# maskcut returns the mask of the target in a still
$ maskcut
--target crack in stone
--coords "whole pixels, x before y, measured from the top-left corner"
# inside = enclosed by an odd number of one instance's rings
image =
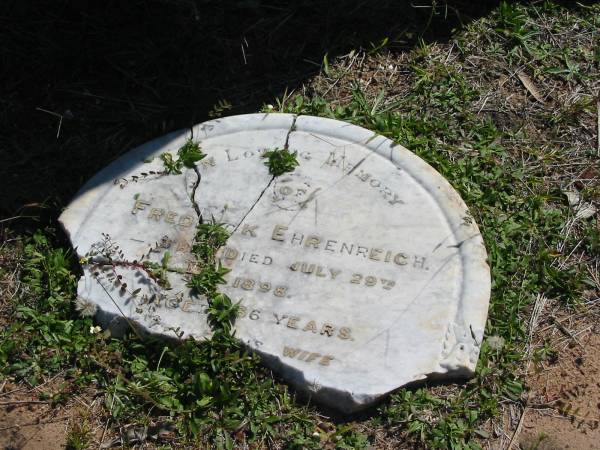
[[[196,192],[199,185],[201,181],[201,175],[196,163],[194,165],[193,169],[196,174],[197,178],[195,183],[192,189],[192,194],[191,192],[190,198],[192,205],[199,220],[199,224],[203,224],[203,217],[201,212],[195,200]],[[194,139],[194,129],[192,126],[190,129],[190,139]],[[205,133],[206,135],[206,130]]]
[[[275,177],[276,176],[272,176],[268,183],[265,187],[261,192],[257,199],[248,210],[234,229],[231,234],[235,233],[250,213],[259,202],[262,198],[264,194],[274,181]],[[294,114],[292,123],[287,133],[284,145],[284,150],[289,150],[289,139],[292,132],[296,130],[295,129],[296,123],[298,116]]]
[[[196,193],[197,189],[198,188],[201,181],[201,175],[197,166],[195,164],[194,166],[194,170],[197,176],[197,178],[192,190],[191,197],[190,196],[192,204],[192,205],[197,215],[199,220],[199,224],[203,224],[203,218],[200,209],[197,204],[195,200]]]
[[[231,234],[233,235],[237,230],[246,218],[258,203],[260,201],[264,194],[271,185],[275,178],[275,176],[272,176],[270,180],[263,190],[261,192],[258,198],[257,199],[244,215],[240,221],[234,229]]]

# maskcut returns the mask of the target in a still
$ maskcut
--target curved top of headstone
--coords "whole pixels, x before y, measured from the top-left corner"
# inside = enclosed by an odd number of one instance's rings
[[[236,325],[236,335],[280,375],[321,402],[347,412],[364,408],[400,386],[432,376],[470,376],[475,369],[485,326],[490,293],[490,277],[483,240],[461,197],[437,171],[407,149],[369,130],[335,120],[287,114],[253,114],[208,121],[188,131],[175,132],[134,149],[98,173],[83,188],[59,218],[79,256],[97,255],[84,260],[84,273],[78,285],[79,302],[96,312],[99,322],[116,330],[126,318],[151,333],[180,339],[209,337],[205,298],[193,296],[186,284],[190,275],[198,271],[190,251],[199,215],[223,224],[233,234],[219,253],[220,261],[232,270],[221,290],[242,305]],[[177,151],[191,136],[208,156],[180,175],[164,175],[160,153]],[[271,176],[260,154],[283,146],[298,154],[299,167],[279,177]],[[168,251],[167,286],[162,286],[139,266],[144,258],[160,265]],[[102,267],[102,254],[111,254],[110,268]]]

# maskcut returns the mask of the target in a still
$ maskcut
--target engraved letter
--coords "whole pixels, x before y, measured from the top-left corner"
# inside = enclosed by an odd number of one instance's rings
[[[273,259],[271,257],[267,256],[265,256],[262,263],[264,265],[271,265],[273,261]]]
[[[364,182],[368,180],[371,176],[370,174],[366,173],[362,170],[360,170],[360,172],[356,175],[360,180]]]
[[[372,248],[369,254],[369,259],[377,261],[381,260],[378,254],[383,252],[383,250],[376,248]]]
[[[420,257],[415,255],[414,258],[414,262],[413,267],[418,267],[422,269],[425,268],[425,262],[426,258],[424,257]]]
[[[225,152],[227,155],[228,161],[234,161],[239,159],[239,157],[237,157],[234,159],[232,159],[229,153],[229,149],[226,149]]]
[[[255,284],[255,280],[250,278],[248,278],[244,280],[241,285],[241,288],[245,290],[251,290],[253,289]]]
[[[311,353],[307,356],[309,357],[306,357],[305,362],[311,362],[321,355],[320,353]]]
[[[339,338],[345,340],[352,339],[351,333],[351,329],[347,327],[341,327],[339,331],[338,336]]]
[[[342,243],[341,250],[340,248],[340,253],[342,253],[346,248],[346,252],[350,255],[352,254],[354,248],[354,244],[351,244],[349,248],[347,243]]]
[[[210,166],[214,167],[216,164],[214,157],[210,157],[210,158],[202,160],[201,163],[201,164],[204,168],[208,168],[208,166]]]
[[[333,356],[329,355],[324,355],[319,362],[319,364],[325,366],[329,366],[331,361],[335,359]]]
[[[226,259],[231,260],[236,259],[239,253],[236,249],[230,247],[226,247],[223,252],[223,257]]]
[[[242,235],[248,235],[252,237],[256,237],[256,233],[254,231],[259,226],[252,226],[245,224],[244,225],[242,229],[241,234]]]
[[[300,351],[300,349],[292,348],[285,346],[284,345],[283,355],[287,357],[293,358],[297,357],[296,356]]]
[[[288,317],[287,315],[283,315],[280,317],[275,313],[273,313],[274,316],[276,320],[276,323],[277,325],[281,323],[280,322]]]
[[[317,328],[316,324],[314,320],[310,320],[303,329],[302,331],[311,331],[314,333],[316,333],[317,332]]]
[[[132,212],[132,214],[136,214],[138,210],[144,210],[145,208],[145,206],[150,205],[150,202],[148,202],[138,199],[137,201],[136,199]]]
[[[298,241],[298,245],[301,245],[303,240],[304,236],[305,235],[301,234],[294,233],[291,240],[291,244],[293,244]]]
[[[363,254],[364,257],[367,257],[368,253],[368,249],[367,247],[359,246],[358,245],[356,255]]]
[[[274,230],[273,228],[272,239],[275,240],[280,241],[284,241],[284,231],[288,229],[288,227],[287,226],[279,225],[275,225]]]
[[[156,219],[154,220],[159,221],[164,211],[163,209],[153,208],[152,208],[150,212],[149,218],[152,219]]]
[[[283,286],[279,286],[274,289],[273,294],[278,297],[283,297],[285,296],[287,291],[287,287]]]
[[[175,218],[178,214],[174,212],[170,211],[168,211],[166,217],[165,216],[165,221],[169,223],[175,223]]]
[[[335,326],[329,323],[324,323],[321,329],[320,335],[321,334],[322,335],[326,334],[329,338],[330,337],[334,334],[335,328]]]
[[[299,328],[298,327],[297,322],[301,319],[298,317],[292,316],[288,318],[287,327],[295,329]]]
[[[389,204],[394,205],[394,204],[399,203],[404,204],[404,201],[400,199],[399,199],[398,195],[394,193],[394,199],[390,200],[389,199]]]
[[[193,216],[185,215],[181,217],[179,221],[179,225],[183,227],[189,227],[193,224],[194,220]]]
[[[325,248],[326,251],[334,252],[334,248],[331,248],[332,245],[337,244],[337,241],[335,240],[327,240],[327,242]]]
[[[313,248],[317,249],[319,248],[320,238],[317,236],[311,235],[309,236],[308,236],[306,241],[305,243],[305,247],[308,248],[309,246],[313,246]]]
[[[406,255],[402,253],[397,253],[394,258],[394,262],[398,265],[406,265],[407,263],[406,261],[407,257]]]
[[[315,269],[315,264],[302,263],[301,267],[301,271],[306,274],[312,274]]]
[[[330,268],[329,270],[331,274],[331,279],[334,280],[341,272],[341,270],[338,270]]]

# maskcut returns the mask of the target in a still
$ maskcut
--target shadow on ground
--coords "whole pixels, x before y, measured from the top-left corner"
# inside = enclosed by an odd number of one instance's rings
[[[326,53],[330,60],[357,48],[375,49],[388,37],[388,50],[397,51],[411,47],[419,40],[446,40],[453,29],[488,12],[498,1],[455,0],[432,8],[431,0],[404,1],[310,0],[283,1],[269,0],[175,0],[118,2],[27,1],[13,0],[0,5],[0,41],[2,60],[0,66],[0,161],[0,217],[38,215],[44,220],[55,217],[85,181],[119,155],[137,145],[168,132],[206,120],[219,103],[233,106],[225,114],[254,112],[284,92],[298,88],[303,81],[320,70]],[[25,221],[19,219],[7,221],[15,228]]]

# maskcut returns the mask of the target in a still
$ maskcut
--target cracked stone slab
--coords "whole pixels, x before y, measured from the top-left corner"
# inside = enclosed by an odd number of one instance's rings
[[[447,378],[470,376],[475,370],[487,315],[490,292],[490,277],[483,240],[464,202],[446,180],[421,159],[399,145],[368,130],[335,120],[284,114],[251,114],[210,121],[186,131],[172,133],[132,150],[90,179],[59,218],[79,256],[84,258],[83,275],[78,284],[78,301],[95,313],[98,321],[118,334],[131,322],[149,333],[177,339],[210,337],[205,298],[192,295],[186,283],[198,269],[190,252],[199,212],[205,220],[221,222],[233,234],[219,253],[220,261],[231,270],[221,290],[241,305],[235,335],[286,380],[318,401],[348,413],[367,407],[401,386],[430,377]],[[162,175],[161,152],[175,152],[191,135],[208,157],[180,175]],[[299,166],[292,172],[273,179],[264,163],[263,152],[286,146],[298,155]],[[143,260],[159,263],[168,251],[170,257],[166,266],[167,288],[142,267]],[[110,253],[113,262],[108,266],[100,255]]]

